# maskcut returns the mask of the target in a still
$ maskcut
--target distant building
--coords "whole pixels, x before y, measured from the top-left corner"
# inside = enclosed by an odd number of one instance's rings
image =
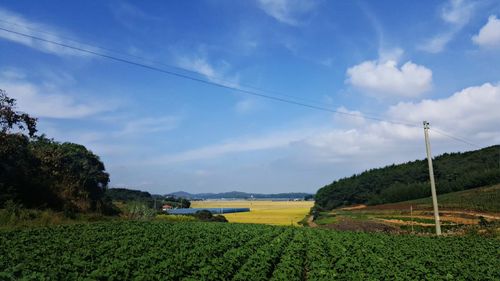
[[[166,204],[162,206],[162,210],[165,211],[166,211],[173,208],[173,206]]]

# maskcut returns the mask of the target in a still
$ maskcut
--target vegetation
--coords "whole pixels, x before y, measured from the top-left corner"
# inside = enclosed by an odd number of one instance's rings
[[[228,222],[226,218],[222,215],[216,215],[214,216],[210,211],[206,210],[199,210],[201,211],[197,211],[195,214],[191,215],[198,220],[206,222]]]
[[[354,204],[365,204],[374,205],[416,199],[430,196],[428,168],[426,160],[418,160],[402,164],[387,166],[383,168],[369,170],[357,175],[341,179],[319,189],[315,197],[315,208],[321,210],[329,210],[340,206]],[[441,194],[500,183],[500,144],[478,150],[464,153],[446,153],[435,158],[433,162],[436,180],[437,192]]]
[[[170,196],[152,195],[148,192],[137,190],[122,188],[111,188],[107,189],[105,194],[110,200],[114,201],[118,201],[123,203],[134,204],[140,203],[144,204],[150,208],[154,208],[155,205],[158,211],[165,203],[169,205],[176,208],[189,208],[191,204],[189,200],[179,197]]]
[[[495,280],[500,274],[500,265],[497,251],[500,247],[500,240],[473,236],[467,237],[427,237],[341,232],[307,228],[296,228],[255,225],[190,222],[170,223],[161,221],[153,222],[124,221],[118,222],[83,224],[21,230],[0,231],[0,280],[214,280],[428,280],[478,280]]]
[[[68,213],[77,212],[94,212],[111,213],[113,209],[103,196],[109,181],[109,175],[105,172],[105,168],[99,157],[81,145],[70,143],[60,143],[42,136],[36,136],[36,119],[25,113],[15,111],[16,101],[8,97],[5,92],[0,90],[0,208],[10,201],[23,207],[64,211]],[[20,134],[27,129],[28,135]]]
[[[438,197],[438,201],[440,208],[463,209],[481,211],[500,212],[500,184],[497,185],[472,189],[468,190],[439,195]],[[409,204],[419,205],[422,207],[426,206],[431,207],[432,205],[432,198],[426,198],[409,201],[402,203]]]
[[[160,215],[156,215],[155,219],[158,220],[162,221],[175,222],[184,222],[197,221],[197,220],[194,216],[184,215],[174,215],[162,214],[158,214]]]
[[[148,192],[137,190],[122,188],[111,188],[107,190],[106,191],[105,195],[111,199],[111,200],[116,201],[128,202],[133,201],[151,201],[154,199],[153,198],[149,192]]]
[[[300,225],[299,222],[306,216],[313,205],[313,201],[264,201],[232,200],[230,201],[193,201],[192,204],[194,208],[250,208],[250,212],[233,213],[225,214],[225,216],[229,222],[244,223],[254,223],[276,225]]]

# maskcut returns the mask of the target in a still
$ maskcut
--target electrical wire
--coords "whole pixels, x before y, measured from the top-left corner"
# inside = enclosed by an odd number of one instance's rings
[[[418,125],[403,122],[390,120],[379,117],[371,116],[362,113],[361,115],[332,109],[322,106],[313,105],[288,99],[260,93],[244,89],[229,85],[206,80],[199,78],[190,76],[186,74],[179,73],[154,66],[121,58],[114,56],[83,48],[32,35],[0,27],[0,30],[21,36],[48,43],[96,56],[131,65],[170,75],[181,78],[205,84],[246,94],[263,98],[313,109],[352,117],[361,118],[411,127],[421,128]],[[90,46],[92,45],[84,44]]]
[[[99,49],[104,51],[109,52],[122,56],[137,59],[148,63],[154,65],[159,65],[177,70],[194,74],[209,78],[216,79],[220,83],[228,85],[233,84],[233,82],[222,79],[215,77],[210,77],[200,72],[193,70],[168,64],[162,62],[156,61],[143,57],[131,54],[124,53],[120,51],[108,48],[95,45],[91,45],[87,43],[81,41],[51,33],[19,24],[0,19],[0,22],[35,32],[43,34],[54,37],[57,37],[61,39],[90,47],[93,49]],[[301,101],[304,101],[309,103],[313,103],[317,105],[324,106],[326,103],[315,100],[289,95],[276,91],[262,88],[242,83],[238,83],[238,85],[250,89],[262,92],[267,92],[276,95]]]
[[[431,128],[433,129],[428,129],[435,132],[441,135],[457,141],[464,143],[477,148],[481,148],[480,146],[473,143],[460,137],[454,136],[448,133],[443,132],[442,130],[437,130],[439,129]]]

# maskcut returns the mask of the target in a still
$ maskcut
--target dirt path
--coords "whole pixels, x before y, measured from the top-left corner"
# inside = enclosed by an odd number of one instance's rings
[[[312,215],[308,218],[307,222],[309,226],[310,227],[314,227],[312,228],[317,227],[319,226],[313,221],[314,217]]]
[[[363,204],[359,204],[361,205],[357,205],[350,207],[346,207],[340,209],[342,210],[357,210],[366,208],[367,206]]]
[[[447,214],[459,214],[457,215],[464,214],[469,215],[477,217],[482,216],[485,218],[500,220],[500,215],[495,213],[486,213],[470,211],[462,211],[446,210],[442,210],[444,211],[440,211],[440,213]]]

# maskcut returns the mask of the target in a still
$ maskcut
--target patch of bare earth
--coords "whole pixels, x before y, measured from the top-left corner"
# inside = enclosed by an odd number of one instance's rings
[[[352,219],[343,217],[337,223],[328,225],[325,227],[332,229],[340,231],[352,231],[373,232],[396,233],[402,232],[399,228],[382,223],[371,221],[352,220]]]
[[[346,207],[340,209],[342,210],[356,210],[363,209],[367,207],[367,205],[361,204],[360,205],[356,205],[351,207]]]
[[[464,211],[448,210],[444,210],[439,212],[444,214],[442,215],[458,215],[458,216],[462,215],[466,215],[478,218],[482,216],[483,217],[489,219],[496,220],[500,220],[500,214],[494,213],[487,213],[471,211]]]
[[[413,221],[407,221],[396,219],[377,219],[385,223],[387,223],[399,225],[409,225],[428,226],[434,226],[434,224],[428,223],[424,223]]]
[[[310,228],[311,227],[318,227],[318,225],[313,221],[314,217],[312,215],[308,218],[307,222]]]
[[[414,210],[428,210],[426,209],[432,210],[432,207],[427,207],[429,206],[415,204],[401,203],[391,203],[389,204],[388,204],[368,206],[365,208],[367,211],[376,210],[383,210],[404,211],[408,210],[409,211],[411,206]]]

